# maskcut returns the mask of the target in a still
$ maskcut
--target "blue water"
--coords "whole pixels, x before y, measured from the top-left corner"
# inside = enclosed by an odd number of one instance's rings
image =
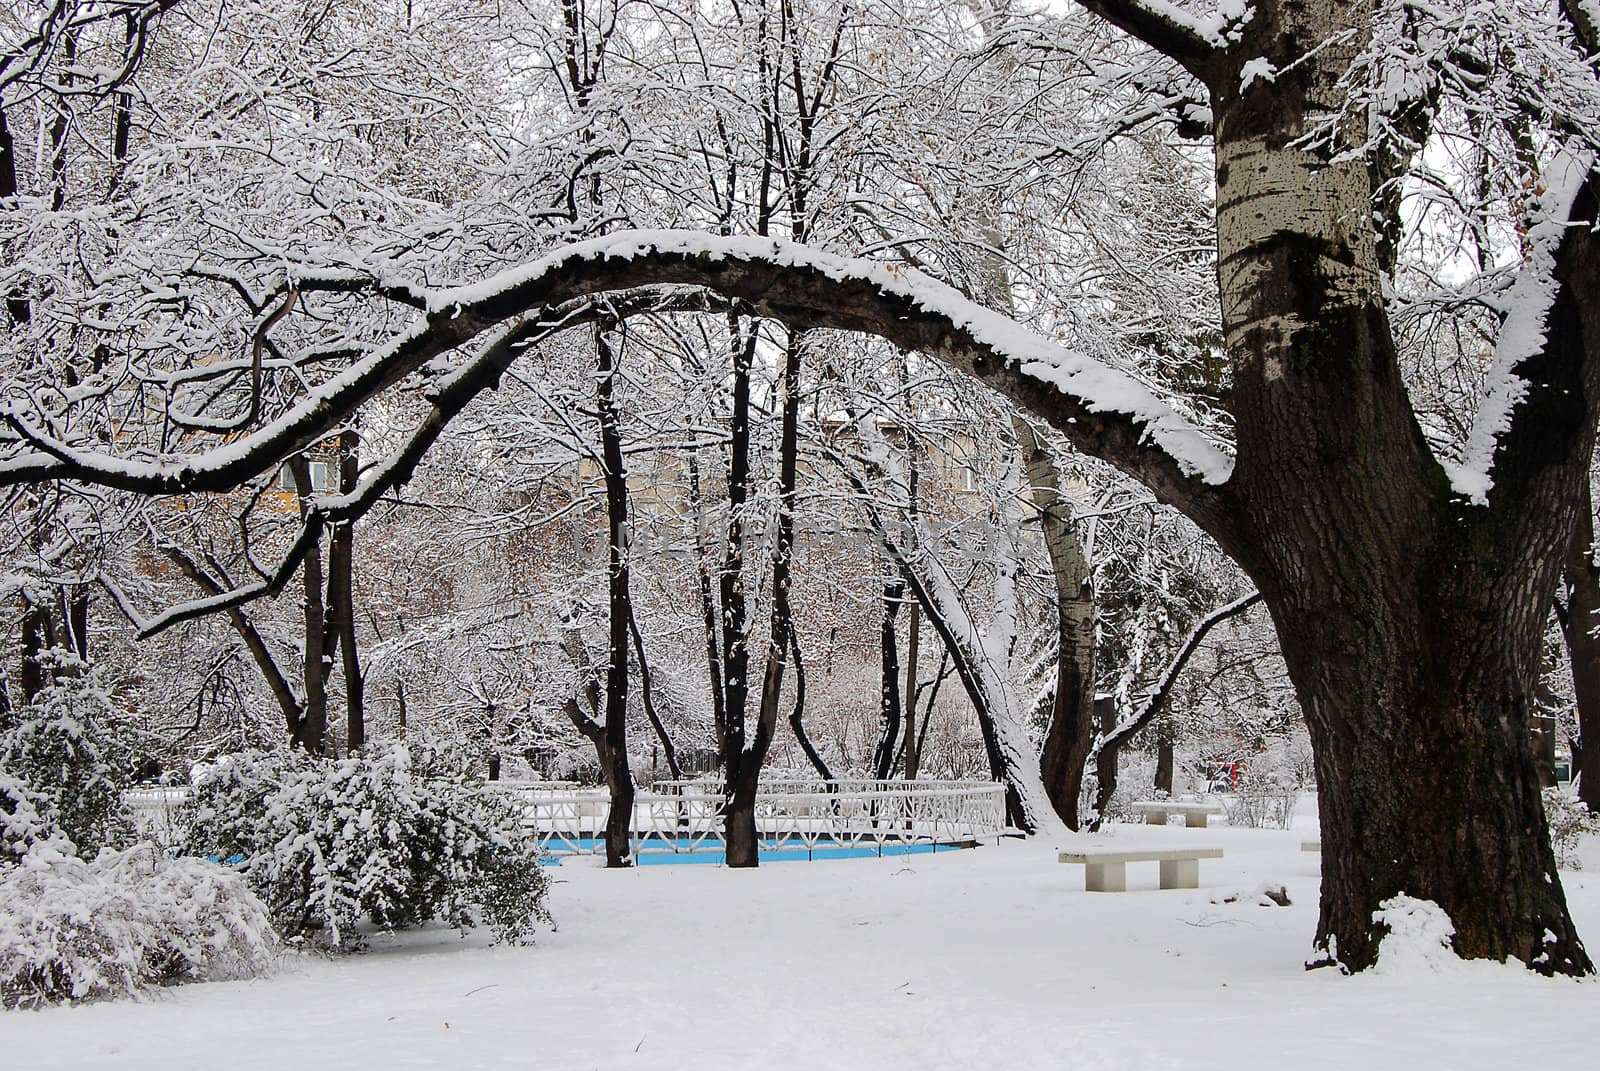
[[[798,842],[790,842],[778,848],[775,838],[765,838],[759,851],[760,863],[774,862],[904,856],[959,850],[960,845],[929,843],[904,843],[831,845],[825,840],[819,840],[811,849]],[[636,844],[636,865],[715,865],[725,863],[725,852],[716,840],[708,838],[697,849],[689,838],[680,838],[674,847],[666,838],[652,837]],[[572,853],[566,851],[567,841],[552,841],[552,847],[539,859],[542,866],[557,866]],[[574,841],[584,853],[604,853],[604,837],[582,837]]]

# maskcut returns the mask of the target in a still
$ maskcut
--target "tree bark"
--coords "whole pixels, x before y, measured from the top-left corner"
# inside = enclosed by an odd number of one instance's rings
[[[682,776],[672,739],[655,708],[653,692],[653,677],[644,647],[642,635],[637,623],[637,615],[630,597],[628,622],[634,653],[639,669],[642,705],[660,744],[667,764],[670,778],[675,781],[680,780]]]
[[[1158,738],[1157,747],[1157,763],[1153,783],[1154,790],[1169,797],[1173,794],[1174,766],[1174,746],[1171,736],[1171,724],[1164,724]]]
[[[1090,831],[1097,831],[1102,825],[1116,790],[1118,781],[1118,763],[1121,741],[1114,733],[1117,722],[1115,699],[1109,695],[1095,698],[1094,705],[1101,735],[1101,743],[1093,755],[1097,782],[1093,814],[1088,822]]]
[[[1591,812],[1600,813],[1600,568],[1595,564],[1593,496],[1585,483],[1565,561],[1564,581],[1568,594],[1565,614],[1561,615],[1562,629],[1569,651],[1578,721],[1580,746],[1573,748],[1574,775],[1578,778],[1578,795]]]
[[[1058,613],[1056,682],[1051,716],[1041,750],[1041,778],[1054,810],[1070,830],[1080,828],[1079,804],[1085,768],[1092,744],[1095,680],[1096,614],[1092,578],[1084,551],[1074,531],[1071,503],[1061,492],[1059,469],[1048,447],[1023,417],[1012,417],[1052,571]]]
[[[710,692],[712,701],[714,730],[719,744],[726,732],[725,691],[721,666],[716,595],[709,566],[709,549],[706,544],[706,529],[697,451],[691,451],[686,460],[694,528],[694,540],[697,576]]]
[[[24,594],[21,629],[22,633],[22,651],[20,683],[24,703],[32,703],[46,684],[46,673],[43,655],[55,645],[54,624],[48,603],[36,602]]]
[[[794,548],[794,509],[798,472],[798,419],[803,336],[790,331],[785,348],[779,440],[779,497],[772,563],[772,588],[769,644],[755,736],[741,757],[739,782],[734,789],[739,827],[736,832],[733,808],[727,824],[729,866],[755,866],[759,862],[753,810],[759,775],[775,732],[788,653],[798,647],[791,641],[794,625],[790,599]],[[739,852],[735,855],[735,831],[738,835]]]
[[[327,619],[325,630],[339,651],[345,688],[346,714],[346,752],[354,756],[365,744],[364,685],[357,644],[353,604],[354,520],[348,520],[331,526],[329,543]],[[340,494],[350,494],[355,490],[359,479],[358,437],[354,431],[346,429],[338,436],[338,486]]]
[[[1546,347],[1514,367],[1528,387],[1516,420],[1496,443],[1486,507],[1456,497],[1413,416],[1384,308],[1368,175],[1357,149],[1366,127],[1352,123],[1324,147],[1304,141],[1318,115],[1338,114],[1346,99],[1340,80],[1371,35],[1371,4],[1323,1],[1260,6],[1208,78],[1215,122],[1219,281],[1238,435],[1233,498],[1241,539],[1223,541],[1265,596],[1311,732],[1320,792],[1323,880],[1316,944],[1320,960],[1358,971],[1375,963],[1384,930],[1372,917],[1380,904],[1401,893],[1439,903],[1455,925],[1454,947],[1465,957],[1516,958],[1543,972],[1587,973],[1593,969],[1572,924],[1551,852],[1528,735],[1543,632],[1592,444],[1600,364],[1584,353],[1600,341],[1600,263],[1588,225],[1568,229],[1557,256],[1559,293],[1548,317]],[[1240,67],[1258,56],[1278,69],[1274,81],[1240,79]],[[1591,219],[1594,199],[1587,190],[1574,207],[1574,220]]]
[[[892,577],[885,584],[882,598],[880,628],[880,734],[874,751],[873,776],[879,781],[888,779],[892,771],[902,718],[897,621],[899,607],[904,598],[905,586],[903,579]]]
[[[817,751],[805,730],[803,721],[805,706],[805,667],[799,643],[797,630],[791,629],[791,651],[794,661],[795,676],[794,703],[789,716],[789,723],[798,743],[824,783],[832,783],[834,776],[824,760]]]
[[[904,741],[901,754],[902,776],[907,782],[916,780],[919,770],[919,750],[917,746],[917,708],[919,693],[917,677],[920,650],[921,613],[919,604],[913,598],[908,605],[908,640],[905,670],[904,701]]]
[[[293,732],[291,742],[313,755],[321,755],[325,752],[327,729],[327,704],[326,683],[330,674],[327,626],[321,542],[320,538],[310,544],[302,558],[302,609],[304,640],[302,672],[304,695],[300,719]],[[295,481],[302,515],[309,511],[312,488],[309,463],[303,454],[298,454],[288,462]]]
[[[718,582],[722,614],[721,629],[724,726],[720,746],[725,779],[724,832],[727,863],[735,867],[758,866],[758,847],[754,813],[757,771],[746,770],[746,755],[749,658],[747,612],[744,570],[744,517],[750,490],[750,378],[757,336],[752,326],[747,336],[740,329],[738,319],[730,316],[732,367],[732,409],[729,428],[728,507],[724,563]]]
[[[596,741],[610,798],[605,832],[607,867],[632,866],[631,829],[635,789],[628,756],[627,713],[630,631],[633,615],[630,587],[630,548],[627,481],[622,452],[620,422],[615,400],[616,356],[603,326],[595,330],[598,379],[596,393],[601,436],[608,529],[608,643],[605,694],[605,721],[602,738]]]

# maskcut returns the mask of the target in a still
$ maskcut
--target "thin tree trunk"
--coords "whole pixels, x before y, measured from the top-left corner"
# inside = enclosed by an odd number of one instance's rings
[[[56,645],[54,623],[48,604],[34,601],[24,594],[22,620],[22,653],[20,683],[24,703],[32,703],[43,689],[47,677],[43,655]]]
[[[695,531],[694,538],[697,577],[708,674],[713,711],[713,726],[719,745],[726,732],[725,698],[718,633],[718,611],[709,562],[710,551],[706,544],[706,527],[697,452],[692,450],[687,457],[690,498]]]
[[[1101,828],[1116,792],[1118,780],[1118,760],[1121,741],[1113,735],[1117,720],[1115,701],[1112,696],[1099,696],[1093,701],[1102,738],[1101,744],[1094,754],[1094,763],[1097,781],[1094,811],[1089,823],[1089,830],[1097,831]]]
[[[750,377],[757,337],[753,326],[746,337],[736,317],[729,316],[733,363],[728,480],[728,512],[724,561],[719,581],[722,616],[721,629],[724,726],[720,747],[727,796],[724,807],[725,847],[729,866],[746,867],[758,864],[758,849],[754,813],[757,772],[746,769],[748,682],[749,662],[744,564],[744,523],[750,488]]]
[[[1155,791],[1170,797],[1173,792],[1174,768],[1174,745],[1170,735],[1170,724],[1164,721],[1163,730],[1159,736],[1157,746],[1157,762],[1153,785]]]
[[[353,755],[361,750],[365,743],[364,684],[358,652],[353,604],[354,521],[348,521],[333,526],[330,533],[327,620],[326,631],[339,651],[345,688],[346,712],[346,751]],[[346,429],[338,437],[339,492],[348,495],[355,490],[359,479],[358,437],[354,431]]]
[[[304,710],[286,674],[250,616],[240,607],[229,607],[227,614],[230,623],[243,643],[280,709],[287,737],[293,742],[299,735]],[[222,594],[226,587],[226,578],[218,579],[202,568],[198,562],[176,547],[168,545],[162,548],[167,557],[177,565],[181,572],[210,595]]]
[[[790,332],[787,340],[781,385],[782,399],[779,450],[779,498],[772,564],[772,586],[770,636],[756,733],[741,761],[740,779],[735,792],[740,808],[740,836],[755,834],[753,809],[759,774],[775,733],[787,656],[794,649],[791,598],[794,545],[794,509],[798,472],[799,381],[803,351],[803,334]],[[736,857],[733,838],[735,818],[730,811],[728,866],[757,866],[758,854],[752,841],[747,855],[743,848]],[[747,808],[749,816],[747,827],[743,816]]]
[[[1052,713],[1041,751],[1040,766],[1043,785],[1059,818],[1072,830],[1080,828],[1079,804],[1085,768],[1092,744],[1095,680],[1096,614],[1092,577],[1084,551],[1074,531],[1071,503],[1061,491],[1059,468],[1048,447],[1023,417],[1014,416],[1012,423],[1019,442],[1033,501],[1039,513],[1044,544],[1051,564],[1058,614],[1056,681]]]
[[[598,745],[610,798],[605,834],[607,867],[631,866],[631,827],[635,790],[627,749],[627,713],[630,631],[633,615],[630,588],[630,549],[627,484],[621,445],[620,423],[615,400],[616,358],[603,326],[595,331],[598,379],[596,394],[601,436],[608,524],[608,640],[604,734]]]
[[[874,751],[873,774],[877,780],[887,780],[892,772],[902,717],[902,705],[900,691],[899,652],[897,624],[898,609],[904,597],[905,585],[903,578],[891,577],[885,584],[881,604],[880,638],[881,681],[880,686],[880,734]]]
[[[805,730],[803,721],[805,706],[805,667],[798,639],[798,630],[791,629],[791,651],[794,661],[795,676],[794,703],[789,716],[789,723],[799,745],[824,782],[831,783],[835,778],[826,763],[817,751]]]
[[[313,755],[323,755],[326,743],[327,721],[326,684],[331,666],[328,659],[322,557],[322,543],[320,538],[307,549],[302,561],[304,647],[302,668],[304,699],[301,718],[292,736],[292,744],[297,744]],[[288,462],[295,481],[303,516],[309,509],[309,499],[312,489],[309,463],[304,455],[297,455]]]
[[[1117,782],[1117,755],[1125,742],[1165,713],[1182,672],[1207,635],[1218,625],[1246,611],[1263,600],[1260,593],[1252,593],[1212,611],[1193,627],[1164,671],[1155,689],[1138,710],[1124,722],[1117,723],[1114,698],[1096,699],[1096,709],[1101,721],[1101,738],[1096,756],[1096,769],[1098,782],[1092,829],[1098,829],[1113,797]]]
[[[630,597],[629,627],[635,656],[639,670],[642,703],[647,717],[660,743],[668,768],[670,778],[675,781],[680,780],[682,776],[671,737],[656,711],[653,692],[653,677],[646,655],[641,633],[637,623],[637,617]]]
[[[921,610],[919,604],[913,599],[907,604],[908,618],[908,637],[905,674],[904,697],[904,741],[901,753],[902,776],[908,781],[915,781],[918,773],[917,720],[918,688],[917,677],[920,649]]]

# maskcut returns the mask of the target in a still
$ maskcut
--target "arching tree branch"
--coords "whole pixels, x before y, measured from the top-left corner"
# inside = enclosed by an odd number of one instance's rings
[[[672,285],[705,288],[798,328],[829,328],[874,333],[904,348],[928,353],[973,376],[1052,425],[1079,449],[1114,464],[1150,487],[1161,500],[1177,506],[1227,545],[1232,513],[1222,488],[1232,471],[1231,459],[1191,424],[1131,378],[1090,358],[1074,353],[918,273],[889,265],[840,257],[778,240],[729,238],[689,231],[632,231],[578,244],[475,285],[432,292],[426,313],[260,430],[203,454],[127,459],[59,440],[14,406],[4,416],[19,437],[32,447],[0,462],[0,485],[52,479],[74,479],[153,495],[227,491],[324,437],[364,402],[419,370],[432,359],[497,332],[524,338],[586,321],[574,304],[601,293]],[[452,376],[448,389],[481,390],[493,380],[485,363],[474,359],[472,377]]]

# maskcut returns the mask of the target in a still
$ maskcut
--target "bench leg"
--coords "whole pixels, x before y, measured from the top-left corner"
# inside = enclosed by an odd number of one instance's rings
[[[1085,877],[1087,892],[1126,892],[1125,864],[1120,862],[1112,863],[1086,863]]]
[[[1161,889],[1195,889],[1199,888],[1198,877],[1199,859],[1160,860],[1160,877],[1159,884]]]
[[[1147,812],[1145,819],[1147,825],[1166,825],[1168,821],[1167,813]]]
[[[1208,824],[1208,816],[1205,812],[1186,816],[1185,821],[1187,827],[1194,828],[1207,828]]]

